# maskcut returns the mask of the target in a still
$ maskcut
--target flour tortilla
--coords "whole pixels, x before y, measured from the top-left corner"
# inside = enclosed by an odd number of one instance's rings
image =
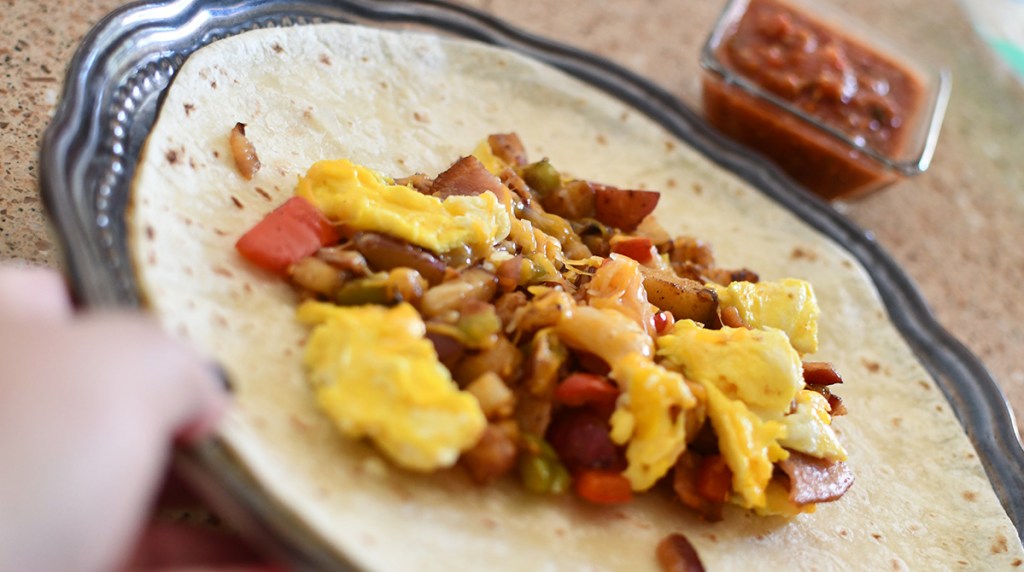
[[[842,249],[630,108],[553,69],[508,52],[469,42],[343,25],[319,25],[255,31],[216,42],[191,56],[173,81],[139,166],[129,224],[140,288],[149,308],[167,329],[219,359],[236,387],[236,403],[221,430],[223,439],[269,494],[360,567],[372,570],[656,570],[655,544],[668,533],[682,533],[693,543],[708,570],[757,569],[1003,569],[1022,562],[1024,551],[950,405],[892,326],[865,271]],[[315,406],[299,363],[306,330],[293,319],[296,299],[289,285],[244,263],[233,249],[234,240],[292,193],[297,179],[316,160],[346,158],[394,176],[439,172],[489,133],[518,131],[533,158],[549,157],[558,168],[585,179],[664,191],[656,216],[671,233],[695,235],[712,242],[721,265],[754,267],[766,280],[792,276],[813,282],[822,309],[819,359],[834,362],[847,381],[839,390],[851,412],[835,422],[858,480],[842,500],[792,520],[765,518],[729,508],[722,523],[704,523],[660,490],[622,507],[591,507],[569,496],[553,497],[525,494],[514,480],[484,489],[473,485],[457,469],[430,476],[408,474],[385,463],[369,446],[343,439]],[[264,166],[251,182],[241,179],[232,161],[227,135],[236,122],[243,122]]]

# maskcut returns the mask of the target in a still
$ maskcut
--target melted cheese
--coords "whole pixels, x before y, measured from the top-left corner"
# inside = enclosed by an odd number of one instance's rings
[[[416,310],[406,303],[393,308],[377,306],[343,307],[317,302],[305,302],[298,309],[299,320],[313,327],[306,345],[304,362],[319,405],[344,434],[354,438],[367,437],[398,465],[412,470],[429,471],[453,465],[460,454],[478,442],[487,421],[478,402],[473,396],[458,389],[446,368],[439,361],[432,345],[425,337],[425,326]]]

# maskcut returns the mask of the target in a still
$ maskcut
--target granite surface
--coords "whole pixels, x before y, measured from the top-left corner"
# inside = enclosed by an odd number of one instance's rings
[[[1024,142],[1024,91],[1005,65],[974,34],[966,14],[957,3],[920,0],[833,0],[842,10],[875,26],[883,34],[900,38],[950,65],[954,78],[953,95],[933,166],[925,175],[898,184],[881,193],[838,208],[876,237],[916,282],[941,322],[980,357],[1002,386],[1020,418],[1024,413],[1024,249],[1024,164],[1020,157]],[[61,260],[48,233],[37,191],[37,159],[40,136],[53,113],[67,65],[79,40],[101,17],[122,3],[114,0],[96,0],[76,2],[9,0],[0,3],[0,166],[0,260],[59,266]],[[523,29],[598,53],[656,81],[689,105],[699,105],[698,50],[725,0],[706,1],[650,0],[603,3],[574,0],[554,3],[543,0],[468,0],[468,4],[492,13]]]

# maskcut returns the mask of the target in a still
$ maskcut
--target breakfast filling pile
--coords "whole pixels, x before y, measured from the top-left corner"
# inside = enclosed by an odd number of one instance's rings
[[[545,159],[530,162],[516,134],[496,134],[434,178],[421,174],[395,179],[345,160],[317,162],[298,183],[295,195],[237,240],[237,249],[248,261],[291,282],[298,295],[297,319],[310,327],[303,363],[318,405],[346,437],[368,439],[396,466],[424,473],[459,465],[479,484],[517,478],[527,490],[545,494],[572,493],[595,504],[623,503],[655,486],[672,489],[680,502],[708,520],[719,520],[727,502],[764,514],[794,515],[840,497],[853,482],[845,451],[830,423],[846,409],[832,390],[842,380],[829,363],[805,360],[817,350],[818,307],[810,284],[794,278],[763,282],[753,270],[718,268],[710,246],[695,237],[671,237],[653,218],[659,192],[618,188],[570,176]]]

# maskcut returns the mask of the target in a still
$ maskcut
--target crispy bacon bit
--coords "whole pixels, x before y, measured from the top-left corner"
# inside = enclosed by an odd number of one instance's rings
[[[827,386],[844,383],[842,378],[830,362],[803,362],[803,375],[805,383],[809,385]]]
[[[233,157],[237,168],[242,177],[250,181],[259,170],[261,165],[255,149],[251,142],[247,138],[245,134],[246,124],[238,122],[233,128],[230,135],[229,141]]]
[[[789,450],[789,457],[779,462],[778,466],[790,479],[790,501],[799,506],[808,504],[833,501],[841,497],[854,483],[854,475],[845,462],[820,459]]]
[[[681,502],[686,506],[698,512],[705,521],[713,522],[721,520],[724,503],[716,494],[711,498],[704,493],[715,493],[715,488],[710,481],[713,476],[714,468],[709,464],[708,470],[704,470],[705,461],[718,455],[705,457],[688,450],[680,456],[675,465],[673,479],[673,488]],[[731,488],[731,472],[728,479],[725,483],[726,488]]]
[[[744,268],[736,270],[730,270],[718,268],[709,268],[707,271],[707,278],[719,284],[727,285],[732,282],[741,281],[756,283],[759,281],[759,275],[751,270]]]
[[[660,567],[663,572],[704,572],[704,568],[696,551],[690,542],[682,534],[669,534],[658,545],[656,553]]]
[[[507,191],[500,180],[489,172],[479,160],[472,156],[468,156],[460,159],[445,171],[438,175],[433,182],[432,189],[433,195],[443,199],[455,195],[474,196],[490,190],[501,199]]]
[[[697,483],[697,489],[701,496],[711,502],[724,504],[728,500],[732,485],[732,473],[722,455],[714,455],[704,458],[698,473]]]
[[[847,410],[841,399],[838,395],[833,394],[828,386],[821,385],[807,384],[806,389],[817,392],[827,399],[830,409],[830,415],[833,417],[841,416],[846,414]]]
[[[494,424],[489,424],[485,429],[479,442],[472,448],[462,454],[461,458],[473,478],[477,483],[486,484],[494,481],[510,471],[515,465],[517,450],[514,440],[501,426]]]
[[[847,414],[847,409],[842,400],[839,396],[829,392],[825,397],[827,398],[830,408],[830,415],[833,417],[841,416]]]
[[[417,173],[410,176],[396,179],[394,181],[396,185],[402,185],[411,187],[421,194],[430,195],[432,191],[433,180],[424,174],[420,173]]]
[[[505,134],[493,134],[488,137],[488,143],[494,155],[510,165],[517,166],[521,166],[527,164],[527,155],[524,146],[517,134],[513,132]]]
[[[723,307],[720,307],[720,318],[723,325],[734,328],[749,328],[748,324],[744,321],[736,307],[730,306]]]

